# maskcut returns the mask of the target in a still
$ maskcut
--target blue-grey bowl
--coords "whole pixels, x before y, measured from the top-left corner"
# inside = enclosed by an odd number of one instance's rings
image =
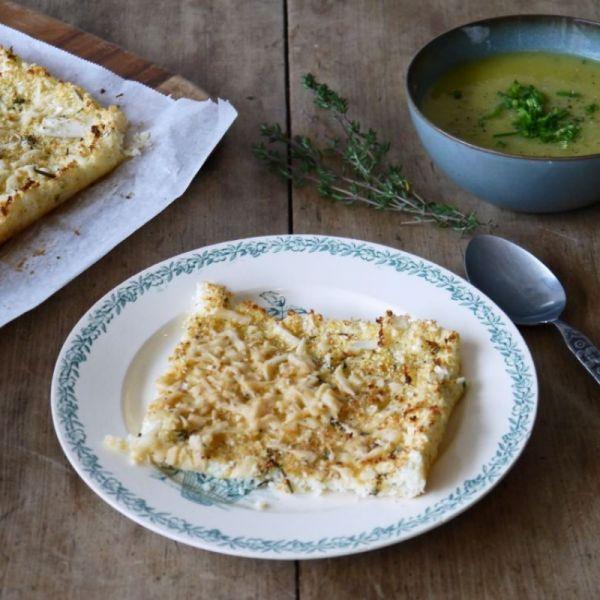
[[[545,15],[520,15],[494,18],[476,22],[453,29],[432,40],[416,54],[409,65],[406,80],[408,104],[412,120],[423,145],[437,166],[457,184],[474,195],[499,206],[522,212],[539,213],[564,211],[582,207],[600,200],[600,154],[571,157],[524,157],[477,146],[445,132],[426,118],[419,107],[425,93],[436,80],[451,68],[463,62],[500,53],[523,51],[547,51],[572,54],[600,61],[600,23],[569,17]]]

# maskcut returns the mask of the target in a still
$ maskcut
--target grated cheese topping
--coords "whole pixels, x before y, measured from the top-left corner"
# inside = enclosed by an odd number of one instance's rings
[[[0,245],[112,170],[126,158],[123,143],[128,121],[117,106],[104,107],[80,86],[54,78],[44,67],[23,61],[9,49],[0,46]]]
[[[420,321],[388,312],[372,323],[358,320],[329,320],[313,312],[303,316],[291,312],[281,321],[274,319],[262,308],[248,301],[232,306],[230,293],[222,286],[205,284],[200,308],[188,318],[183,339],[171,355],[169,369],[158,381],[158,398],[148,409],[139,435],[125,441],[110,437],[107,444],[127,452],[135,462],[175,467],[228,478],[252,478],[288,492],[338,490],[353,491],[362,495],[373,494],[412,497],[422,492],[451,410],[464,391],[464,378],[460,378],[459,334],[442,328],[433,321]]]
[[[69,82],[60,81],[50,76],[43,67],[23,62],[10,50],[0,46],[0,201],[22,189],[24,185],[36,182],[42,183],[57,176],[61,170],[74,163],[85,164],[92,152],[96,139],[108,132],[107,113],[124,127],[124,117],[116,107],[104,108],[99,104],[83,89]]]

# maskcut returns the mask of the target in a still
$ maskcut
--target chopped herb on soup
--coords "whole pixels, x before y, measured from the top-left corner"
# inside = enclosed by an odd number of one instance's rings
[[[515,119],[512,123],[512,130],[493,134],[494,138],[518,135],[528,138],[537,138],[545,143],[559,142],[563,145],[575,139],[579,134],[581,130],[578,119],[573,116],[568,109],[553,107],[548,107],[548,100],[545,94],[532,85],[524,85],[515,80],[507,90],[498,92],[501,102],[493,112],[483,116],[482,119],[494,118],[501,115],[505,110],[511,111]]]
[[[425,95],[421,107],[425,115],[444,130],[471,143],[516,154],[536,156],[562,156],[600,153],[600,120],[594,116],[600,105],[600,62],[570,55],[541,52],[524,52],[497,55],[462,64],[442,76]]]
[[[561,90],[556,92],[556,95],[559,96],[565,97],[574,98],[578,99],[582,97],[582,93],[576,92],[572,90],[566,91],[568,90]]]

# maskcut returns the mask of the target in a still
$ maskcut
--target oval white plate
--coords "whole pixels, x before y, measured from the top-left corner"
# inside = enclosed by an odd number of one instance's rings
[[[464,280],[432,263],[392,248],[348,239],[313,236],[284,236],[256,238],[210,246],[164,261],[128,279],[95,304],[71,331],[59,355],[53,377],[51,401],[55,428],[66,455],[85,482],[108,503],[128,517],[151,530],[184,543],[219,552],[265,558],[316,558],[361,552],[407,539],[448,521],[485,495],[513,465],[527,442],[533,426],[537,404],[537,382],[532,358],[518,331],[502,311]],[[432,470],[426,493],[418,498],[399,501],[337,494],[323,497],[279,495],[260,489],[242,497],[230,489],[205,491],[196,475],[167,477],[148,467],[132,466],[125,457],[104,448],[105,434],[124,436],[138,427],[145,406],[154,396],[153,386],[180,334],[182,319],[190,308],[199,282],[206,280],[224,284],[237,294],[252,297],[278,314],[291,307],[312,308],[330,317],[374,318],[387,309],[435,320],[461,333],[463,369],[469,390],[455,411],[439,457]],[[261,499],[268,503],[268,509],[258,510]]]

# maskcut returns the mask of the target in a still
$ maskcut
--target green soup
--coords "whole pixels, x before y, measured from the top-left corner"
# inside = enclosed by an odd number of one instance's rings
[[[536,52],[523,52],[497,55],[463,64],[450,71],[440,78],[425,95],[421,107],[424,114],[435,124],[452,135],[474,144],[514,154],[533,156],[572,156],[600,153],[600,62],[571,55]],[[531,133],[532,129],[524,130],[523,125],[530,117],[527,97],[518,107],[510,103],[517,86],[519,91],[532,90],[541,101],[543,108],[538,108],[543,124],[554,118],[553,130],[550,135]]]

